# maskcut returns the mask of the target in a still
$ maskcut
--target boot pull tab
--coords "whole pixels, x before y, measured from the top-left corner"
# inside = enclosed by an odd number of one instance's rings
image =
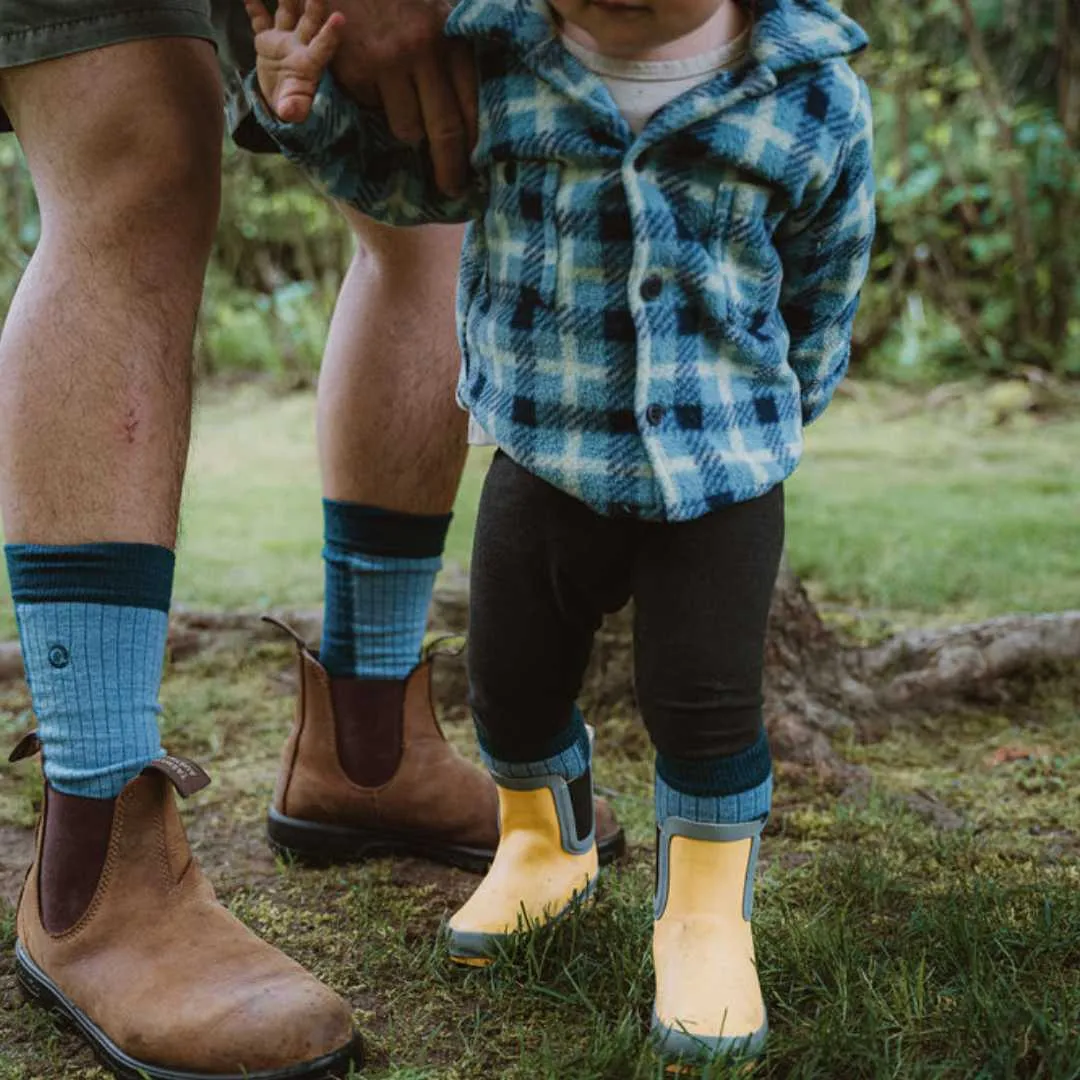
[[[30,731],[22,736],[10,754],[8,759],[9,763],[15,763],[36,756],[41,750],[41,743],[37,731]]]
[[[301,651],[306,651],[308,647],[307,643],[301,635],[285,622],[272,615],[264,614],[261,618],[265,622],[277,628],[290,637]]]
[[[467,640],[465,635],[457,634],[442,634],[431,636],[425,640],[422,651],[421,662],[425,662],[433,659],[438,656],[445,656],[458,657],[465,651]]]
[[[165,776],[173,785],[180,796],[185,799],[208,786],[211,782],[211,778],[201,767],[191,760],[174,755],[169,755],[152,761],[142,772],[156,771]]]

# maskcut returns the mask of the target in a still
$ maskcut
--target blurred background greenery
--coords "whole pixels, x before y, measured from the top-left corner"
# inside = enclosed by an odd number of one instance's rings
[[[903,5],[847,0],[844,8],[866,27],[875,46],[858,62],[876,100],[880,224],[873,266],[857,328],[853,370],[859,374],[920,385],[968,375],[1080,377],[1080,26],[1075,0],[929,0]],[[227,149],[223,209],[196,349],[201,374],[216,376],[266,372],[292,385],[310,382],[317,371],[327,317],[351,251],[348,235],[333,211],[301,175],[281,161]],[[0,241],[0,310],[4,310],[38,235],[35,201],[14,139],[0,142],[0,188],[6,220]]]
[[[1080,60],[1080,11],[1075,0],[924,0],[900,5],[846,0],[845,9],[865,25],[875,46],[857,61],[875,96],[880,223],[872,267],[856,329],[852,381],[810,436],[810,454],[789,486],[789,557],[820,602],[877,610],[915,623],[1080,606],[1080,548],[1074,538],[1080,514]],[[321,590],[319,485],[314,446],[312,394],[287,392],[314,384],[331,307],[352,251],[350,237],[333,209],[300,173],[278,158],[248,154],[226,147],[223,209],[195,346],[202,388],[184,508],[178,600],[196,606],[237,607],[316,604]],[[38,236],[34,197],[14,139],[0,140],[0,185],[7,228],[0,230],[0,311],[4,310]],[[462,485],[447,558],[468,563],[473,517],[488,457],[474,453]],[[6,593],[0,603],[0,637],[15,632]]]

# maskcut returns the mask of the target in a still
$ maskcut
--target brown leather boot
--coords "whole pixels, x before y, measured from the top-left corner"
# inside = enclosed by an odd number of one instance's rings
[[[436,721],[431,694],[431,661],[423,660],[404,683],[332,678],[303,640],[285,624],[269,619],[291,636],[298,646],[299,692],[293,729],[286,744],[268,824],[270,843],[278,853],[315,865],[355,861],[383,854],[411,854],[481,873],[491,864],[498,842],[498,801],[495,785],[487,772],[463,758],[445,739]],[[610,862],[625,851],[625,836],[607,802],[596,800],[597,844],[601,863]]]
[[[179,758],[164,758],[128,784],[114,802],[103,863],[91,857],[84,864],[98,879],[89,904],[73,923],[55,934],[46,928],[42,913],[42,856],[50,811],[63,797],[47,790],[35,861],[28,872],[17,914],[16,973],[26,995],[70,1021],[111,1071],[120,1077],[161,1080],[291,1080],[344,1077],[352,1063],[360,1065],[361,1043],[354,1034],[349,1006],[292,960],[255,936],[220,904],[192,856],[175,804],[171,784],[186,796],[210,781],[198,766]],[[23,745],[21,757],[34,750]]]

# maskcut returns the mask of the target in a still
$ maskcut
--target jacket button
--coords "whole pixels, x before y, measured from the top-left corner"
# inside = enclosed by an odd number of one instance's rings
[[[665,415],[666,411],[663,406],[656,404],[650,404],[645,411],[645,418],[649,424],[655,426],[661,423]]]
[[[656,299],[660,296],[663,289],[663,282],[659,275],[653,274],[644,279],[640,287],[640,294],[643,299],[647,301],[651,301]]]

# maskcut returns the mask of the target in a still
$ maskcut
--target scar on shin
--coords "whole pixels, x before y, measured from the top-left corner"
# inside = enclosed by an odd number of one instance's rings
[[[130,409],[125,420],[123,428],[126,441],[130,444],[134,444],[140,423],[139,418],[135,409]]]

